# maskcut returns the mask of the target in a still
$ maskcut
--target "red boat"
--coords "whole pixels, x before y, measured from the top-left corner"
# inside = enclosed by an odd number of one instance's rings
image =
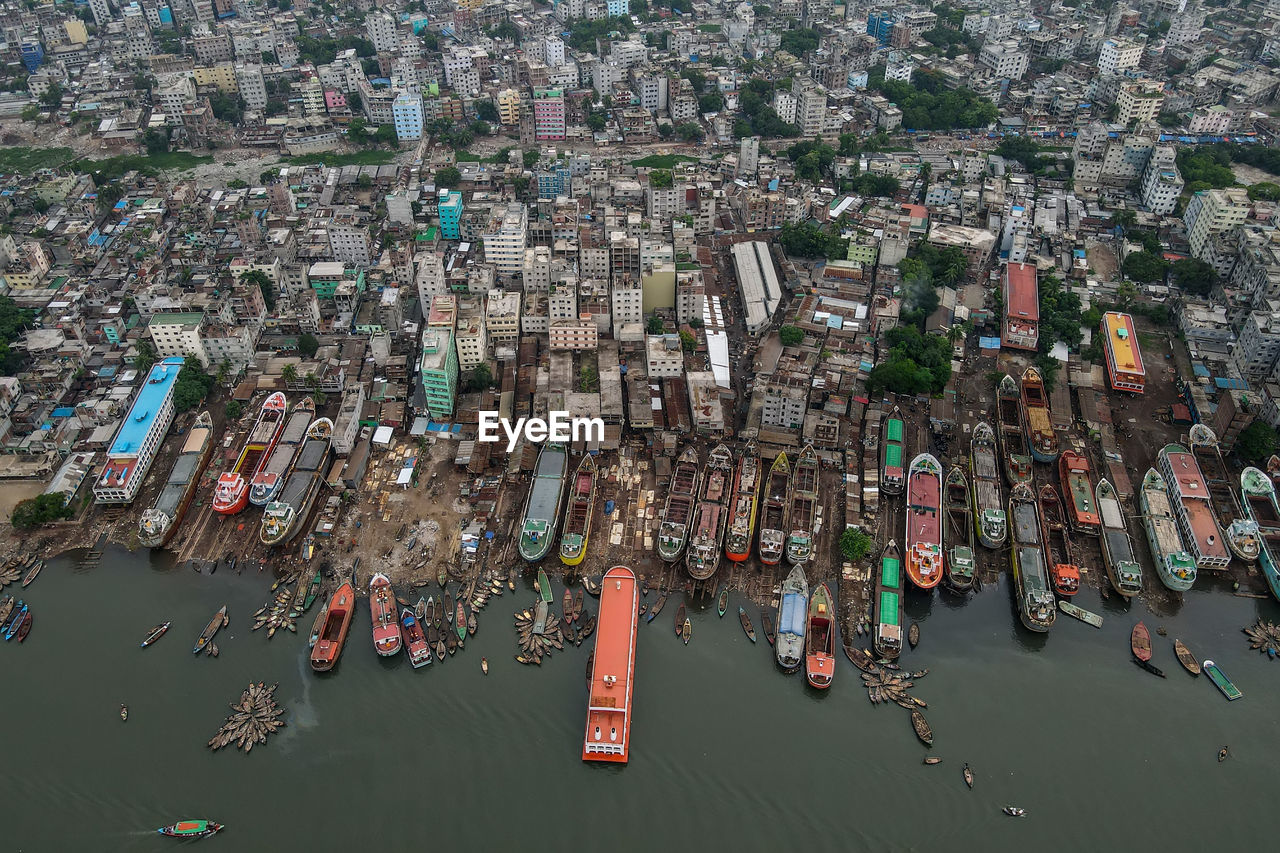
[[[375,573],[370,581],[369,594],[373,641],[377,653],[382,656],[392,656],[398,653],[401,647],[401,637],[396,615],[396,602],[389,578],[381,573]]]
[[[270,457],[271,453],[283,430],[288,406],[286,396],[280,392],[273,392],[264,402],[258,417],[234,466],[220,475],[215,490],[212,504],[215,511],[225,515],[237,514],[248,504],[249,484]]]
[[[334,593],[328,606],[328,610],[318,633],[318,638],[311,651],[311,667],[318,672],[329,671],[336,665],[349,631],[355,602],[355,594],[352,585],[345,581]]]
[[[413,611],[405,607],[401,612],[400,625],[404,645],[408,652],[413,668],[418,668],[431,663],[431,650],[421,625],[418,621]]]
[[[941,509],[942,505],[942,483],[941,466],[932,454],[923,453],[916,456],[910,465],[906,488],[906,504],[905,541],[907,545],[906,572],[912,583],[919,588],[927,590],[937,586],[943,575],[942,543],[943,533]]]
[[[1062,451],[1059,459],[1060,479],[1068,520],[1073,530],[1079,533],[1099,536],[1101,528],[1101,519],[1095,500],[1095,490],[1091,478],[1090,466],[1086,458],[1073,450]]]
[[[589,704],[582,755],[583,761],[628,762],[636,644],[640,602],[639,585],[634,571],[626,566],[614,566],[605,573],[601,585],[596,644],[590,670]]]
[[[825,583],[820,585],[812,594],[809,605],[806,644],[806,674],[809,684],[815,688],[824,689],[830,686],[835,670],[834,645],[834,628],[833,619],[835,611],[830,591]]]

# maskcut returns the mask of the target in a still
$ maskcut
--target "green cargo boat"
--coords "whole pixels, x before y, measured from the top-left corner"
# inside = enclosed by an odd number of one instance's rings
[[[1204,660],[1203,665],[1203,670],[1228,700],[1232,701],[1242,697],[1242,693],[1221,671],[1212,660]]]
[[[165,836],[181,838],[200,838],[212,835],[221,830],[223,826],[213,821],[205,820],[184,820],[168,826],[159,828],[156,832]]]
[[[899,607],[902,590],[900,552],[895,540],[890,540],[883,551],[878,575],[876,600],[877,608],[876,623],[873,643],[877,656],[891,660],[896,658],[901,651],[902,637]]]
[[[542,600],[549,604],[553,602],[553,594],[550,581],[545,571],[540,568],[537,575],[537,581],[539,594]]]
[[[537,562],[545,557],[556,538],[556,529],[559,517],[559,507],[568,468],[568,454],[564,444],[548,443],[543,445],[538,457],[524,512],[519,543],[519,551],[521,558],[528,562]]]

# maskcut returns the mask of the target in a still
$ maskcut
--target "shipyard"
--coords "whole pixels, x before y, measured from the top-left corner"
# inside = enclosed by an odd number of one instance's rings
[[[591,825],[651,845],[906,847],[1080,845],[1086,830],[1140,850],[1253,831],[1241,804],[1267,781],[1280,607],[1280,2],[977,0],[889,4],[851,0],[331,0],[143,0],[0,3],[0,642],[13,721],[4,784],[31,806],[5,831],[16,849],[120,848],[216,835],[240,849],[404,844],[404,815],[428,818],[421,843],[504,849],[528,842],[528,827]],[[1177,820],[1187,798],[1207,819]],[[1153,779],[1187,788],[1171,801]]]

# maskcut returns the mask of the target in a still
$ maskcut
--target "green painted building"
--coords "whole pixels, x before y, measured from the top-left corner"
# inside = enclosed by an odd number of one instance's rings
[[[453,416],[458,384],[459,369],[452,331],[428,328],[423,336],[420,375],[427,406],[431,419],[438,421],[449,421]]]

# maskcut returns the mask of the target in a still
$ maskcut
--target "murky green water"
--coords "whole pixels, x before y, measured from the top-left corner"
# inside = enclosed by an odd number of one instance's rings
[[[1249,651],[1239,629],[1259,615],[1280,619],[1274,603],[1196,590],[1173,617],[1156,618],[1139,602],[1130,614],[1086,589],[1078,602],[1108,618],[1102,631],[1062,616],[1047,639],[1020,629],[1007,586],[991,587],[962,604],[946,593],[908,598],[907,614],[922,621],[924,639],[903,663],[932,670],[913,691],[926,701],[941,765],[929,767],[901,708],[870,705],[855,670],[842,657],[833,688],[821,695],[775,669],[767,644],[750,645],[733,616],[694,613],[694,641],[686,648],[672,636],[669,611],[641,629],[631,763],[625,768],[584,764],[578,757],[585,716],[585,644],[532,669],[515,664],[511,612],[532,600],[532,590],[495,599],[480,616],[479,632],[457,656],[415,673],[404,657],[388,662],[371,649],[367,608],[360,609],[339,669],[328,678],[309,672],[304,635],[250,633],[246,620],[268,597],[263,576],[199,575],[110,549],[95,569],[77,572],[71,559],[54,560],[26,593],[36,620],[25,645],[1,644],[4,850],[151,850],[174,845],[151,830],[180,817],[210,817],[229,826],[207,846],[234,850],[425,849],[685,849],[692,844],[758,849],[1198,850],[1265,843],[1280,731],[1280,665]],[[248,680],[278,681],[289,727],[250,755],[204,748]],[[1175,635],[1220,664],[1246,697],[1229,705],[1206,679],[1186,676],[1171,652]],[[1129,663],[1128,631],[1138,617],[1169,632],[1153,638],[1163,681]],[[219,636],[220,658],[192,657],[191,645],[213,610],[228,602],[232,625]],[[147,627],[168,618],[175,624],[152,649],[137,647]],[[999,813],[1005,802],[1024,806],[1030,817],[1016,821]],[[978,776],[972,792],[960,780],[964,760]],[[1220,766],[1215,753],[1229,743],[1233,756]],[[118,720],[120,702],[130,705],[129,723]],[[491,659],[490,676],[480,674],[480,656]]]

